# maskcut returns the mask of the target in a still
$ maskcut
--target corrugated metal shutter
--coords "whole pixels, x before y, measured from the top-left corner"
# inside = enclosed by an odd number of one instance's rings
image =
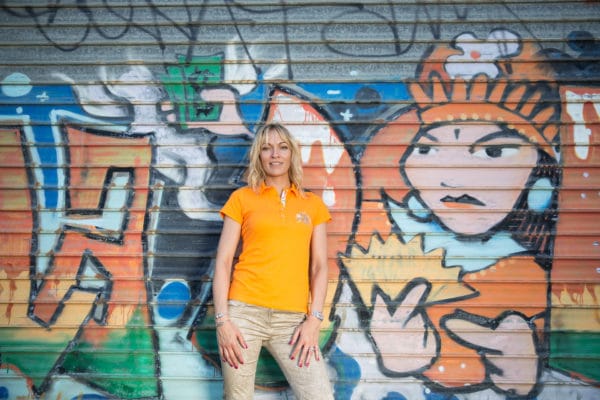
[[[214,257],[222,222],[218,211],[233,189],[243,184],[249,146],[257,126],[269,121],[283,122],[301,142],[306,186],[324,199],[333,216],[328,235],[330,283],[320,344],[337,398],[474,399],[507,396],[530,398],[598,398],[600,355],[600,177],[600,6],[594,1],[299,1],[134,1],[0,2],[0,398],[156,398],[175,399],[220,398],[222,392],[210,291]],[[294,398],[274,360],[264,353],[259,362],[256,393],[263,398]]]

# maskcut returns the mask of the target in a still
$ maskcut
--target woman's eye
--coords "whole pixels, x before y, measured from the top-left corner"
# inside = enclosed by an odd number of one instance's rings
[[[519,151],[518,147],[509,146],[502,146],[487,146],[480,150],[474,152],[473,155],[480,158],[494,158],[507,157],[511,156],[515,154]]]

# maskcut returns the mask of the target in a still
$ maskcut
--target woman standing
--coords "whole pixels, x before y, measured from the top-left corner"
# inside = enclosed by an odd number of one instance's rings
[[[229,399],[252,399],[257,363],[262,346],[269,350],[279,365],[298,399],[333,399],[325,364],[320,359],[318,340],[327,285],[326,223],[332,218],[320,198],[303,190],[301,159],[299,146],[286,128],[278,124],[264,125],[258,132],[250,151],[248,185],[235,191],[221,210],[224,222],[217,253],[213,290],[218,343],[224,381],[224,398]],[[238,262],[232,266],[240,238],[242,247]]]

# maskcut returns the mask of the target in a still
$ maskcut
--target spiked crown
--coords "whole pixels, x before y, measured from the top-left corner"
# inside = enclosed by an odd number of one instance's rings
[[[544,71],[538,58],[532,52],[528,46],[524,47],[529,51],[521,51],[518,56],[496,61],[498,76],[491,77],[485,73],[476,73],[467,79],[463,77],[453,77],[446,73],[444,60],[452,55],[461,54],[457,49],[443,48],[434,50],[424,62],[418,74],[418,80],[410,84],[409,88],[414,98],[422,124],[457,123],[467,123],[471,122],[503,124],[518,132],[531,143],[537,145],[550,156],[557,158],[556,148],[559,130],[560,104],[557,90]]]

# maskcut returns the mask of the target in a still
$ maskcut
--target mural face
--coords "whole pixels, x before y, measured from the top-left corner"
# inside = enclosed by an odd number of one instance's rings
[[[409,153],[404,158],[404,169],[409,185],[415,189],[423,202],[440,220],[449,230],[466,235],[482,234],[489,231],[504,218],[513,207],[526,184],[532,169],[536,165],[538,157],[536,148],[527,145],[526,140],[515,133],[505,131],[498,125],[480,125],[452,124],[433,128],[421,133]],[[489,188],[489,182],[494,182],[493,190]]]
[[[258,125],[272,121],[284,124],[300,143],[305,186],[324,200],[334,218],[328,226],[329,287],[320,343],[337,399],[595,399],[600,397],[600,237],[597,218],[600,207],[600,26],[588,17],[600,11],[596,2],[546,3],[543,8],[519,4],[376,4],[256,3],[221,2],[163,5],[150,1],[116,4],[79,2],[74,6],[56,2],[26,6],[3,2],[0,7],[3,64],[0,77],[0,399],[34,398],[87,399],[211,399],[223,397],[211,296],[215,250],[222,225],[219,210],[233,190],[244,184],[249,148]],[[264,350],[257,365],[256,390],[261,399],[294,397],[274,359]],[[271,140],[261,156],[264,168],[275,176],[289,161],[286,148]],[[504,26],[481,20],[481,15],[494,15]],[[539,18],[555,23],[551,33]]]

